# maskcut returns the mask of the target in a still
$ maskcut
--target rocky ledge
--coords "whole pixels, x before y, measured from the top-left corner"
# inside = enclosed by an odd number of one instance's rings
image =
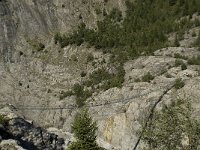
[[[6,115],[6,120],[1,123],[0,124],[0,149],[3,150],[17,150],[15,149],[22,150],[26,149],[31,150],[64,150],[64,144],[65,142],[63,138],[57,137],[59,136],[53,133],[50,133],[46,130],[40,127],[35,126],[32,122],[27,121],[24,119],[20,117],[8,118]]]

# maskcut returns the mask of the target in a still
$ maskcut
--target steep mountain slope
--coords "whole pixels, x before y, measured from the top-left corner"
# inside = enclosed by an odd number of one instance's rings
[[[84,22],[89,29],[96,27],[96,20],[103,20],[103,11],[110,12],[112,8],[120,8],[124,17],[126,8],[125,1],[121,0],[81,0],[77,1],[71,0],[2,0],[0,3],[0,90],[0,107],[12,105],[13,109],[20,115],[28,119],[33,120],[34,124],[40,125],[46,128],[51,127],[56,127],[71,133],[70,127],[72,120],[78,109],[76,105],[76,96],[67,92],[71,90],[76,83],[84,83],[90,78],[90,74],[101,68],[106,68],[110,74],[117,72],[116,68],[109,63],[112,56],[110,53],[105,53],[85,43],[79,46],[73,45],[69,45],[62,48],[53,39],[56,33],[71,33],[78,24]],[[94,91],[87,99],[86,104],[90,111],[91,116],[98,122],[98,142],[104,147],[108,149],[113,149],[127,150],[136,148],[140,150],[144,145],[140,139],[139,133],[153,111],[162,108],[162,104],[168,104],[178,98],[181,98],[190,100],[194,109],[193,116],[199,120],[199,111],[200,104],[199,100],[200,80],[200,66],[196,63],[190,63],[194,56],[200,56],[199,47],[189,48],[195,41],[200,30],[198,26],[193,27],[184,33],[180,43],[180,47],[173,47],[163,48],[152,53],[147,56],[143,55],[133,60],[129,60],[122,65],[125,71],[124,81],[121,88],[115,87],[110,89]],[[186,84],[182,87],[177,89],[174,86],[179,78]],[[104,83],[99,83],[93,87],[87,89],[97,89]],[[198,15],[194,14],[190,20],[200,19]],[[173,33],[168,38],[172,41],[176,38]],[[93,61],[87,60],[92,53],[94,58],[89,58]],[[184,63],[187,67],[185,69],[181,68]],[[123,58],[123,54],[119,57]]]

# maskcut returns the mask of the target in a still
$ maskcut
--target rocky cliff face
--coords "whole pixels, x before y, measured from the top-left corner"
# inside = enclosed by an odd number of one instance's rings
[[[12,149],[18,149],[23,150],[21,149],[38,150],[45,150],[43,149],[50,150],[63,150],[64,148],[64,139],[59,137],[56,134],[50,133],[40,127],[38,127],[34,126],[32,122],[27,121],[22,118],[15,116],[17,115],[12,115],[13,113],[10,109],[5,107],[3,110],[1,108],[0,112],[5,114],[5,110],[7,110],[7,114],[9,114],[10,115],[6,115],[5,120],[0,126],[0,134],[1,132],[0,139],[0,148],[1,150]]]
[[[75,96],[70,96],[60,100],[59,97],[62,91],[67,91],[75,83],[83,81],[87,79],[88,75],[81,77],[81,72],[87,70],[88,74],[96,68],[91,63],[87,63],[86,57],[89,53],[93,53],[97,64],[104,58],[108,58],[108,54],[104,54],[84,45],[79,47],[73,46],[69,46],[62,49],[56,45],[52,39],[56,32],[68,32],[79,23],[84,22],[90,27],[95,27],[95,21],[100,19],[104,16],[96,14],[97,9],[109,11],[114,7],[117,7],[124,11],[125,7],[123,0],[110,0],[107,2],[103,0],[15,0],[2,0],[0,3],[0,82],[0,106],[3,107],[11,103],[16,112],[21,116],[33,120],[34,124],[39,124],[46,128],[51,127],[56,127],[69,132],[72,119],[77,110],[75,106]],[[178,54],[190,57],[200,55],[199,48],[175,47],[171,47],[155,51],[154,56],[144,56],[128,62],[123,66],[126,72],[125,81],[122,88],[113,88],[103,92],[95,93],[88,100],[88,107],[92,116],[98,123],[99,128],[98,137],[98,142],[106,148],[109,149],[113,148],[121,150],[128,150],[132,149],[137,145],[139,138],[138,131],[140,131],[144,123],[148,118],[152,108],[159,109],[163,103],[169,103],[179,97],[191,100],[194,108],[194,116],[199,117],[199,110],[200,70],[199,65],[188,65],[187,70],[182,70],[180,66],[175,65],[176,59],[173,54]],[[149,72],[155,77],[151,82],[135,82],[141,77]],[[177,90],[173,86],[175,82],[176,78],[180,78],[185,82],[185,86],[181,89]],[[44,50],[40,51],[34,46],[40,42],[45,45]],[[189,32],[186,37],[182,42],[182,46],[186,45],[188,39],[192,39]],[[141,149],[143,143],[139,142],[138,149]],[[198,32],[198,27],[193,31]],[[183,62],[188,63],[183,58]]]

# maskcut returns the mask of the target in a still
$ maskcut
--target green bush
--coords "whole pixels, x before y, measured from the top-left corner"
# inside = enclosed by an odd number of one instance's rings
[[[40,51],[44,50],[45,46],[44,44],[36,40],[34,40],[28,39],[29,44],[35,49],[39,52]]]
[[[0,124],[5,125],[6,125],[7,121],[8,123],[8,118],[5,116],[0,114]]]
[[[82,71],[80,75],[82,76],[80,77],[84,77],[88,74],[84,71]]]
[[[92,62],[94,59],[94,57],[90,52],[87,57],[87,62]]]
[[[173,86],[177,89],[180,89],[184,87],[185,85],[186,84],[182,81],[183,80],[179,78],[175,80],[175,85]]]
[[[196,46],[200,47],[200,32],[199,30],[198,36],[196,40],[193,45]]]
[[[175,53],[174,56],[174,58],[184,59],[187,60],[189,58],[178,53]]]
[[[183,65],[184,63],[182,60],[178,59],[176,59],[175,62],[175,67],[177,67]]]
[[[62,43],[62,37],[60,33],[56,33],[54,36],[54,42],[55,44]]]
[[[86,99],[90,97],[92,94],[92,92],[88,90],[84,90],[84,86],[79,84],[75,84],[73,87],[73,92],[76,97],[76,103],[78,107],[83,107],[85,104]]]
[[[187,68],[187,66],[184,62],[181,66],[182,71],[183,70],[186,70]]]
[[[173,76],[171,74],[167,73],[165,74],[166,78],[172,78]]]
[[[193,65],[200,65],[200,55],[196,56],[197,57],[194,56],[190,59],[188,60],[188,64]]]
[[[192,32],[192,37],[196,37],[197,36],[195,31]]]
[[[45,45],[39,42],[37,46],[36,47],[37,52],[38,51],[42,51],[45,47]]]
[[[149,72],[143,76],[142,79],[143,82],[149,82],[155,78],[155,77],[150,74],[150,72]]]
[[[61,92],[60,99],[61,100],[69,96],[71,96],[75,94],[71,91],[66,91],[68,92]]]
[[[137,78],[133,81],[137,82],[141,82],[140,78]]]
[[[174,45],[175,47],[179,47],[180,45],[179,40],[177,36],[177,34],[175,38]]]
[[[100,83],[105,80],[110,80],[108,79],[112,78],[113,74],[112,76],[105,68],[100,68],[102,69],[99,69],[95,71],[91,74],[89,76],[90,81],[91,80],[93,85],[99,84]]]

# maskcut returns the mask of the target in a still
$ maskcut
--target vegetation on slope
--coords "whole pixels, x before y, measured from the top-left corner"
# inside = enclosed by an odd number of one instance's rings
[[[110,13],[104,15],[104,20],[97,22],[97,29],[91,29],[87,28],[85,24],[81,23],[76,30],[75,30],[70,34],[66,35],[56,34],[54,38],[55,40],[55,44],[59,44],[63,47],[72,44],[80,45],[85,42],[90,46],[93,46],[97,49],[101,50],[105,53],[111,53],[110,64],[114,66],[117,71],[117,74],[111,74],[105,69],[101,69],[97,70],[90,75],[88,81],[81,85],[87,87],[91,86],[100,85],[100,89],[105,90],[114,87],[122,87],[124,80],[125,72],[123,68],[123,65],[127,60],[132,59],[141,55],[147,55],[151,54],[156,50],[170,45],[173,46],[180,46],[179,42],[183,37],[184,33],[191,28],[195,27],[200,25],[200,21],[197,19],[191,19],[194,13],[200,14],[200,1],[198,0],[137,0],[133,3],[127,0],[126,3],[127,8],[125,17],[122,16],[122,12],[117,9],[113,9]],[[173,43],[168,42],[168,35],[171,33],[176,33],[176,37]],[[154,77],[152,77],[146,81],[148,82]],[[92,56],[88,61],[93,60]],[[198,38],[196,44],[194,45],[198,45]],[[185,66],[182,67],[185,69]]]
[[[144,132],[143,139],[146,143],[148,147],[144,150],[180,150],[178,149],[187,150],[197,150],[199,145],[200,145],[200,122],[191,117],[192,110],[190,102],[183,100],[178,99],[180,100],[174,101],[169,105],[164,105],[161,111],[156,111],[152,119],[148,124],[147,127]]]
[[[123,62],[130,58],[133,58],[141,54],[151,54],[153,51],[166,46],[167,42],[167,35],[173,32],[177,32],[177,38],[180,40],[181,35],[188,29],[192,27],[199,26],[200,22],[197,20],[191,21],[190,18],[186,18],[185,16],[191,16],[196,12],[200,13],[200,1],[196,0],[165,0],[167,1],[159,0],[137,0],[134,4],[126,0],[127,9],[125,18],[122,17],[122,13],[117,9],[113,9],[110,14],[107,15],[103,21],[97,22],[97,29],[88,29],[84,23],[80,24],[77,30],[75,30],[72,34],[68,35],[63,35],[57,34],[55,37],[55,43],[59,42],[62,47],[72,44],[80,45],[84,42],[86,42],[97,49],[103,49],[104,52],[109,52],[115,55],[115,59],[119,62]]]
[[[8,122],[8,118],[3,115],[0,114],[0,124],[4,125]]]

